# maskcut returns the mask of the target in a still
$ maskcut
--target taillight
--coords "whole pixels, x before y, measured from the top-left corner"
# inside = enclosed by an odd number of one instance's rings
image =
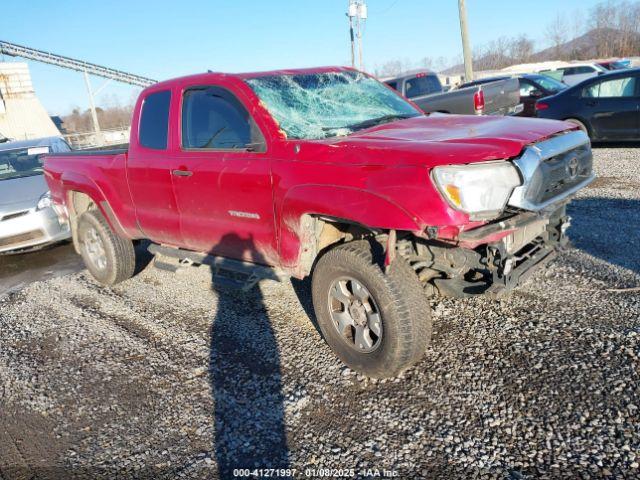
[[[541,102],[537,102],[535,106],[535,109],[538,110],[545,110],[549,108],[549,104]]]
[[[474,95],[474,106],[476,113],[477,113],[481,114],[483,111],[485,107],[485,100],[484,93],[482,90],[478,90]]]

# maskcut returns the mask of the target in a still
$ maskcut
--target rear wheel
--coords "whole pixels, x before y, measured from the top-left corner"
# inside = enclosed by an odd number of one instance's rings
[[[571,118],[570,118],[566,120],[566,121],[573,124],[578,126],[581,130],[589,136],[590,136],[590,133],[588,127],[581,121],[577,119]]]
[[[325,254],[319,259],[313,273],[312,286],[314,309],[323,336],[331,348],[347,366],[370,377],[381,378],[396,376],[420,360],[431,338],[431,323],[429,302],[415,273],[402,258],[397,257],[386,274],[380,267],[368,241],[355,241],[336,247]]]
[[[135,267],[135,253],[132,241],[120,237],[114,233],[102,215],[98,210],[90,210],[82,214],[78,222],[78,240],[80,252],[86,267],[97,281],[105,285],[113,285],[121,282],[129,278],[133,275]]]

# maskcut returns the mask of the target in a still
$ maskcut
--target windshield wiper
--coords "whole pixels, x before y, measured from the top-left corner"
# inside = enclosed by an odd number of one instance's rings
[[[324,127],[323,130],[328,131],[342,129],[346,129],[354,131],[371,127],[396,120],[412,118],[418,115],[398,114],[390,114],[370,119],[360,122],[348,125],[337,127]]]

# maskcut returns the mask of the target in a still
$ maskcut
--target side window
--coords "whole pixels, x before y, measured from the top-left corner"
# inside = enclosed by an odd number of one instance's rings
[[[583,89],[583,97],[592,98],[618,98],[635,97],[636,82],[636,77],[627,77],[625,78],[620,78],[598,82]]]
[[[139,127],[139,142],[142,146],[153,149],[163,150],[167,148],[169,108],[171,96],[170,91],[160,91],[148,95],[143,101]]]
[[[387,85],[395,90],[399,90],[398,89],[397,81],[388,81],[390,82],[385,82]]]
[[[579,66],[581,67],[576,67],[574,73],[577,74],[587,74],[592,73],[596,70],[592,67],[588,66]]]
[[[531,92],[537,88],[532,84],[528,82],[521,80],[520,81],[520,96],[522,97],[526,97],[530,96]]]
[[[424,76],[419,76],[405,81],[405,94],[407,98],[414,98],[420,96],[427,95],[441,91],[442,87],[438,78],[436,75],[428,75]]]
[[[186,148],[209,149],[234,149],[245,150],[249,149],[261,151],[260,147],[264,147],[264,141],[257,127],[247,111],[237,98],[224,88],[216,87],[204,87],[191,89],[185,92],[183,99],[182,114],[182,146]]]

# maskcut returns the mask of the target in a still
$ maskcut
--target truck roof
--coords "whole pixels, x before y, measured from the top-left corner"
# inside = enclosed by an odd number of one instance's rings
[[[351,67],[337,66],[327,66],[323,67],[319,67],[295,69],[285,69],[268,71],[236,73],[214,72],[208,72],[178,77],[162,81],[152,85],[148,89],[156,89],[159,87],[171,85],[176,82],[187,80],[193,80],[205,82],[211,82],[218,79],[235,78],[242,80],[259,77],[285,75],[314,74],[336,72],[359,71]]]
[[[438,73],[432,70],[423,68],[421,69],[415,69],[407,71],[395,76],[388,76],[379,78],[380,81],[385,82],[392,80],[397,80],[402,78],[415,76],[418,75],[438,75]]]

